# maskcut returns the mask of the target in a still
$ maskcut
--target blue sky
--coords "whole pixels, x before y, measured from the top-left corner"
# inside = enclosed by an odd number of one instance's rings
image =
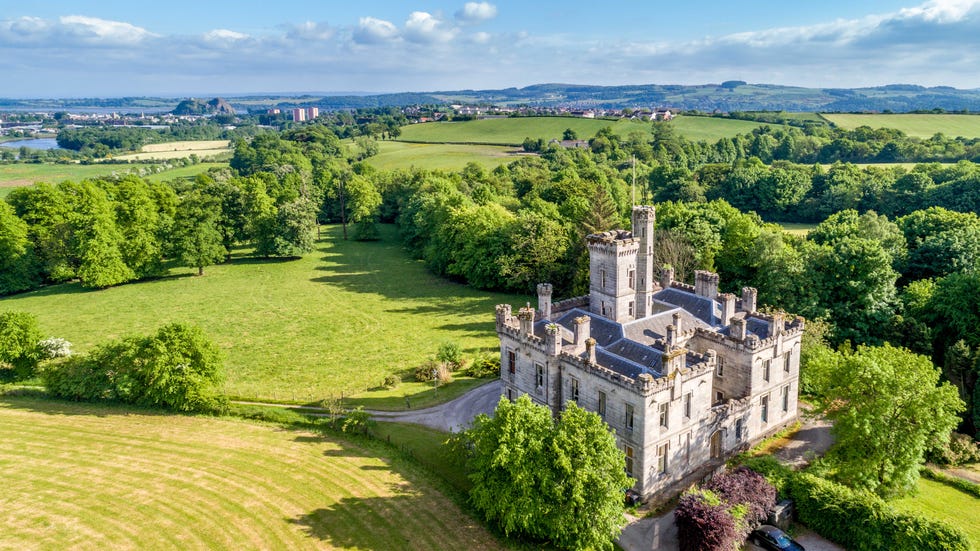
[[[668,2],[646,1],[481,2],[412,0],[344,2],[297,0],[220,2],[173,0],[163,3],[105,0],[45,0],[31,3],[0,0],[0,97],[67,97],[145,95],[206,95],[275,92],[361,91],[378,92],[497,88],[552,82],[586,84],[705,83],[736,79],[752,82],[821,87],[854,87],[898,83],[980,88],[980,0],[884,0],[797,2],[760,0]]]

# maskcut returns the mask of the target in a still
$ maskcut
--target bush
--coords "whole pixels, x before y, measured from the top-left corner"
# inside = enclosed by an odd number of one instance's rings
[[[441,344],[436,355],[437,360],[447,365],[449,369],[455,371],[462,365],[463,357],[462,349],[458,343],[448,341]]]
[[[744,518],[749,529],[765,520],[775,504],[777,492],[775,487],[767,481],[763,475],[749,468],[742,466],[714,477],[702,487],[719,495],[723,501],[733,506],[744,505],[746,509]]]
[[[972,463],[980,462],[980,445],[967,435],[953,432],[948,442],[938,448],[934,448],[927,453],[927,459],[932,462],[942,465],[948,465],[955,466]]]
[[[477,378],[493,378],[499,376],[500,372],[500,358],[499,353],[488,353],[476,357],[466,371],[467,375]]]
[[[400,384],[401,380],[399,376],[392,374],[388,374],[384,379],[382,385],[383,388],[388,389],[395,388]]]
[[[964,532],[945,523],[933,521],[920,516],[900,513],[887,505],[882,499],[871,493],[853,490],[841,485],[804,472],[793,477],[790,487],[799,519],[813,530],[853,551],[869,551],[883,549],[894,551],[967,551],[971,549],[971,545]]]
[[[431,382],[436,379],[441,383],[451,382],[452,378],[450,371],[446,364],[432,359],[431,359],[418,366],[415,370],[415,380],[421,382]]]
[[[718,497],[710,491],[702,490],[694,490],[682,495],[675,510],[674,517],[678,532],[679,551],[729,551],[735,548],[738,538],[735,520]]]
[[[785,499],[789,497],[789,484],[794,474],[792,470],[772,456],[768,455],[762,455],[750,457],[742,457],[738,462],[748,468],[764,476],[769,483],[773,485],[777,492],[777,499]]]

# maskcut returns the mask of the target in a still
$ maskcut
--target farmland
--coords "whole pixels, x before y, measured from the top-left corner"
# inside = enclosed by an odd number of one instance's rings
[[[77,181],[107,176],[137,173],[141,170],[146,170],[156,165],[149,163],[114,164],[49,164],[17,163],[0,165],[0,197],[5,196],[12,188],[31,185],[39,182],[56,183],[66,180]],[[227,166],[227,163],[201,163],[194,165],[167,170],[147,176],[152,180],[163,180],[191,176],[215,167]]]
[[[491,169],[497,166],[511,162],[517,158],[518,152],[514,147],[458,144],[429,144],[392,141],[379,141],[380,153],[367,159],[366,163],[378,169],[386,170],[415,168],[450,170],[461,170],[468,162],[477,162]]]
[[[405,254],[392,227],[382,227],[382,242],[342,241],[339,227],[328,227],[314,252],[296,260],[261,260],[244,256],[207,269],[204,277],[191,276],[196,270],[175,267],[169,277],[96,291],[82,289],[76,282],[0,299],[0,310],[28,311],[36,315],[43,332],[70,340],[80,352],[106,340],[136,333],[149,333],[166,322],[179,321],[200,325],[224,351],[227,376],[224,392],[238,398],[296,402],[355,396],[349,403],[389,409],[405,408],[407,397],[416,408],[434,400],[432,386],[412,381],[412,369],[434,354],[442,341],[458,342],[467,354],[497,349],[498,343],[494,330],[494,304],[501,303],[522,304],[527,298],[479,291],[434,276]],[[462,378],[437,392],[443,400],[476,384],[472,379]],[[377,388],[387,374],[400,374],[406,381],[391,390]]]
[[[401,141],[433,143],[473,143],[520,146],[525,138],[560,139],[565,129],[572,129],[582,139],[590,138],[600,129],[608,126],[618,135],[625,137],[634,131],[649,135],[653,123],[639,121],[619,120],[614,121],[567,117],[518,117],[520,118],[486,119],[473,121],[428,123],[407,126],[402,128]],[[681,116],[668,123],[681,135],[693,140],[716,141],[723,137],[730,137],[740,133],[747,133],[761,125],[757,122],[705,117]]]
[[[8,549],[366,549],[500,549],[494,537],[437,490],[431,476],[376,443],[351,441],[237,420],[166,415],[114,407],[64,403],[24,397],[0,397],[0,464],[4,464],[4,492],[0,495],[2,547]]]
[[[852,129],[862,126],[868,126],[872,128],[891,128],[900,130],[910,136],[927,138],[939,133],[949,137],[955,137],[976,138],[980,137],[980,115],[934,114],[824,114],[823,117],[843,129]]]
[[[183,141],[144,145],[139,152],[135,153],[116,156],[115,159],[131,161],[164,160],[188,157],[193,154],[201,158],[210,158],[218,156],[231,154],[230,142],[226,140],[219,140],[215,141]]]

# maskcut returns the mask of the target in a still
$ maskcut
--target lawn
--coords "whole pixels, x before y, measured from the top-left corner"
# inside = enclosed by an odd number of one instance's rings
[[[232,154],[229,140],[218,140],[216,141],[180,141],[145,145],[136,153],[115,156],[117,160],[141,161],[146,160],[163,160],[188,157],[193,154],[201,158],[212,158]]]
[[[27,398],[1,397],[0,406],[0,462],[4,471],[4,490],[0,495],[0,549],[370,549],[500,549],[500,542],[438,490],[430,475],[376,443],[360,443],[240,420],[156,414],[114,407],[77,404]]]
[[[463,169],[468,162],[475,162],[491,169],[516,160],[518,153],[524,151],[507,146],[408,143],[395,141],[380,141],[380,154],[369,158],[365,162],[370,165],[383,170],[418,168],[456,171]]]
[[[382,226],[382,242],[357,242],[340,240],[340,227],[327,227],[314,252],[293,261],[238,258],[229,263],[206,268],[204,277],[194,276],[196,269],[174,268],[169,277],[96,291],[82,289],[78,284],[67,284],[0,299],[0,309],[34,312],[44,333],[69,339],[80,352],[106,340],[134,333],[147,334],[166,322],[182,321],[200,325],[224,351],[227,379],[223,391],[235,398],[302,403],[344,397],[346,404],[388,409],[404,409],[407,396],[414,408],[453,397],[479,383],[465,378],[439,388],[437,397],[431,386],[412,381],[413,368],[435,354],[441,342],[457,341],[467,354],[498,349],[499,343],[494,330],[494,305],[499,303],[522,304],[529,298],[479,291],[432,275],[404,252],[391,226]],[[406,381],[391,390],[377,389],[386,374],[400,374]]]
[[[602,120],[568,117],[518,117],[457,122],[440,122],[417,124],[403,127],[399,140],[412,142],[492,144],[518,146],[528,137],[548,140],[561,138],[565,129],[573,129],[580,139],[588,139],[603,127],[611,127],[616,134],[625,137],[636,130],[650,138],[652,123],[626,120]],[[693,140],[716,141],[723,137],[731,137],[740,133],[748,133],[762,124],[756,122],[706,117],[680,116],[668,123],[681,135]]]
[[[900,130],[911,136],[926,138],[930,137],[937,133],[941,133],[948,137],[956,137],[975,138],[980,137],[980,115],[932,114],[823,114],[823,117],[844,129],[852,129],[862,126],[868,126],[872,128],[891,128]]]
[[[889,502],[899,510],[921,514],[929,518],[944,521],[963,530],[969,537],[975,549],[980,549],[980,500],[966,493],[941,483],[923,478],[918,481],[918,494]]]
[[[155,165],[151,163],[111,164],[50,164],[17,163],[13,164],[0,164],[0,197],[5,196],[13,187],[28,186],[39,182],[56,183],[66,180],[78,181],[93,178],[134,173]],[[149,179],[169,179],[195,175],[210,168],[227,166],[227,163],[201,163],[194,165],[173,169],[150,175]]]

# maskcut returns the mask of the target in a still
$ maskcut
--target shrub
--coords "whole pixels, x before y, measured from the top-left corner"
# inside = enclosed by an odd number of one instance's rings
[[[436,359],[440,362],[447,364],[450,370],[455,370],[462,366],[463,355],[461,346],[457,343],[448,341],[441,344],[436,355]]]
[[[395,388],[400,384],[401,380],[399,376],[392,374],[388,374],[384,379],[382,385],[383,388],[388,389]]]
[[[927,459],[932,462],[942,465],[949,465],[956,466],[971,463],[980,462],[980,445],[967,435],[953,432],[948,442],[944,443],[941,447],[934,448],[927,453]]]
[[[445,363],[438,362],[432,358],[415,368],[415,379],[420,382],[432,382],[435,378],[441,383],[446,383],[451,381],[452,377],[449,369]]]
[[[738,535],[734,518],[716,495],[707,490],[695,490],[686,493],[681,497],[675,510],[674,517],[678,532],[679,551],[729,551],[735,548]]]
[[[777,491],[773,485],[769,483],[763,475],[749,468],[742,466],[714,477],[703,488],[718,494],[722,500],[733,506],[744,505],[746,510],[744,518],[749,528],[765,520],[775,504]]]
[[[789,497],[789,484],[794,473],[790,468],[780,462],[772,456],[768,455],[759,455],[761,456],[744,457],[739,460],[739,463],[764,476],[769,483],[773,485],[777,492],[777,498],[784,499]]]
[[[499,376],[500,372],[500,357],[498,353],[487,353],[481,355],[474,359],[466,372],[467,375],[477,378],[491,378]]]
[[[900,513],[891,508],[880,498],[868,492],[852,490],[842,485],[805,473],[794,475],[790,486],[799,518],[813,530],[853,551],[888,549],[894,551],[969,551],[971,545],[965,534],[957,528],[916,515]]]

